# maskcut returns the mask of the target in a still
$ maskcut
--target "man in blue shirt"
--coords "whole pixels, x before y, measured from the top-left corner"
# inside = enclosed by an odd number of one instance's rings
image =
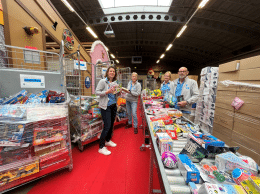
[[[177,105],[179,108],[183,113],[183,115],[189,119],[190,119],[190,116],[192,105],[193,104],[198,100],[199,94],[197,82],[194,80],[190,79],[187,77],[189,73],[188,69],[185,67],[181,67],[178,72],[179,78],[175,80],[174,81],[173,93],[176,99],[177,97],[178,101]]]

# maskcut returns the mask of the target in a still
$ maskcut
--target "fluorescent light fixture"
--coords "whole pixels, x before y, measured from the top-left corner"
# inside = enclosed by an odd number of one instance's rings
[[[74,12],[75,11],[73,7],[66,1],[68,0],[61,0],[71,12]]]
[[[166,51],[170,50],[173,45],[171,44],[169,44],[166,50]]]
[[[203,1],[199,4],[198,8],[203,8],[209,0],[201,0]]]
[[[109,55],[113,58],[114,58],[116,57],[112,54]]]
[[[184,25],[181,30],[177,35],[176,37],[179,38],[185,30],[187,27],[187,25]]]
[[[114,60],[118,63],[120,62],[118,60]]]
[[[160,61],[161,60],[157,60],[156,63],[159,63]]]
[[[90,27],[86,27],[87,30],[91,33],[94,38],[98,38],[98,37],[95,33]]]
[[[165,55],[166,54],[162,54],[160,57],[161,60]]]

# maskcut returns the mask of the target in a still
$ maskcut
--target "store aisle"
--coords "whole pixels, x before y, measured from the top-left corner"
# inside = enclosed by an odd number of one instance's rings
[[[105,156],[98,153],[98,141],[86,146],[83,152],[80,152],[76,146],[73,150],[73,160],[74,168],[71,173],[67,170],[63,170],[52,175],[46,177],[42,179],[30,190],[29,194],[44,194],[59,193],[66,194],[75,193],[79,194],[83,193],[100,194],[98,193],[107,194],[111,193],[116,194],[139,194],[137,193],[144,194],[148,193],[149,177],[149,151],[140,151],[140,147],[144,140],[142,131],[140,129],[137,135],[134,134],[133,128],[129,129],[124,129],[124,125],[114,131],[114,135],[112,140],[118,144],[118,147],[108,149],[113,153],[109,156]]]

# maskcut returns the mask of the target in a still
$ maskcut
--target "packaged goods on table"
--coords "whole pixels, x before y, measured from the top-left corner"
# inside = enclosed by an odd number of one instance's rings
[[[244,161],[239,157],[233,153],[231,152],[227,152],[222,154],[216,155],[216,160],[215,158],[216,163],[216,167],[217,166],[219,170],[232,173],[231,172],[236,168],[241,168],[245,169],[245,170],[250,172],[254,175],[257,175],[258,171],[258,167],[256,168],[252,168],[249,164]]]
[[[157,137],[159,148],[160,153],[162,154],[163,152],[170,151],[171,153],[173,146],[173,141],[167,133],[157,133]]]
[[[246,194],[246,193],[241,186],[237,185],[229,185],[215,184],[205,183],[199,188],[198,193],[199,194],[210,194],[217,193],[234,194]]]
[[[177,157],[178,163],[178,167],[186,182],[187,183],[191,182],[198,183],[199,183],[200,177],[200,173],[196,166],[193,163],[189,158],[187,155],[183,154],[179,154]]]

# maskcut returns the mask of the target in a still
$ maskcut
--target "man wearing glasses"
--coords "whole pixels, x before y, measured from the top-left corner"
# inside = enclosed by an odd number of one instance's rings
[[[187,77],[189,73],[188,69],[185,67],[181,67],[178,72],[179,78],[175,80],[174,81],[173,93],[177,99],[178,102],[176,108],[182,111],[183,115],[188,119],[191,119],[190,115],[191,113],[192,104],[196,103],[197,99],[198,101],[199,94],[197,82],[194,80],[190,79]]]

